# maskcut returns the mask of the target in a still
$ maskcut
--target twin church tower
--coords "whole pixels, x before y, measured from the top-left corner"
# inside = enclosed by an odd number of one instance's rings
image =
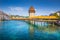
[[[29,10],[29,17],[31,17],[35,16],[35,10],[33,6],[31,6]]]

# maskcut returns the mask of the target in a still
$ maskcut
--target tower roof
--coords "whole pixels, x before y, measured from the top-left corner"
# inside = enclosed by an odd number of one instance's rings
[[[35,10],[33,6],[31,6],[29,10],[29,13],[35,13]]]

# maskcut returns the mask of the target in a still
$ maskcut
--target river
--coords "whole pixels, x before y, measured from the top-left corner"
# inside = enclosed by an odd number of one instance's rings
[[[20,21],[18,20],[13,20],[9,21],[6,21],[0,22],[0,40],[60,40],[60,30],[56,31],[57,30],[48,32],[43,29],[44,30],[40,30],[39,27],[37,28],[30,25],[26,22],[21,20]],[[47,25],[46,23],[45,25]],[[40,24],[40,23],[39,22],[39,24]],[[44,23],[43,24],[44,26]],[[46,28],[45,27],[45,29],[46,29]]]

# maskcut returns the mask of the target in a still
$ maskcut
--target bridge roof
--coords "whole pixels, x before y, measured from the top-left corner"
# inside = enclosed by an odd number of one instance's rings
[[[59,17],[53,16],[35,16],[31,18],[35,18],[46,19],[57,19]]]

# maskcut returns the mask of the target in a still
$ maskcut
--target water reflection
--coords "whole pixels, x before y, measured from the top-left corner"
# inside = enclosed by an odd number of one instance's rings
[[[39,40],[60,40],[59,37],[60,39],[60,27],[55,26],[57,27],[53,27],[51,23],[47,22],[36,22],[36,20],[34,24],[35,24],[34,28],[33,26],[34,32],[32,32],[34,40],[36,39]],[[50,25],[51,25],[51,26],[50,27]],[[36,27],[35,28],[35,26],[36,26]]]
[[[48,28],[44,26],[46,26],[49,24],[42,22],[42,27],[40,22],[36,22],[34,23],[38,26],[34,27],[36,26],[29,24],[24,21],[20,21],[16,20],[18,21],[12,20],[10,21],[6,21],[0,22],[0,24],[4,24],[1,26],[0,27],[2,27],[2,30],[0,30],[0,39],[3,40],[58,40],[56,39],[60,40],[60,29],[59,27],[57,32],[57,30],[52,31],[51,29],[54,29],[49,27]],[[44,25],[44,24],[45,24],[46,25]]]
[[[3,24],[2,28],[3,28],[2,32],[3,31],[2,35],[3,33],[2,38],[3,36],[3,40],[8,40],[15,39],[19,39],[28,38],[29,34],[28,30],[29,32],[28,26],[30,26],[26,23],[22,21],[4,21]]]
[[[3,24],[0,20],[0,40],[2,37],[1,38],[2,35],[2,28]]]

